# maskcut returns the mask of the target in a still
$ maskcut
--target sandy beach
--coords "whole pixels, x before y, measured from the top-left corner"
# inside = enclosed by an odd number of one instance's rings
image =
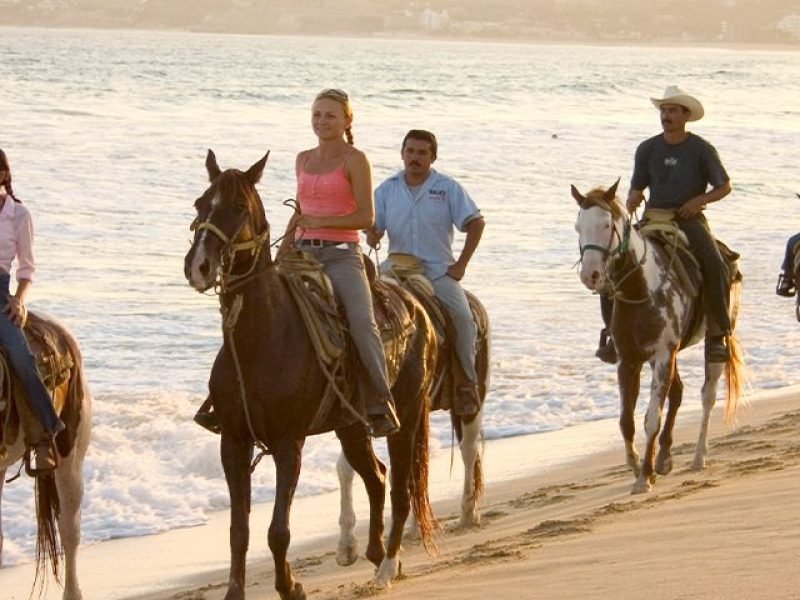
[[[487,483],[480,529],[456,530],[460,472],[433,483],[434,507],[442,523],[438,556],[428,557],[415,541],[404,543],[403,574],[388,592],[392,598],[486,599],[555,598],[678,599],[759,599],[800,598],[800,576],[795,568],[800,542],[800,385],[756,394],[734,428],[723,423],[720,402],[713,413],[708,466],[702,473],[689,470],[700,412],[690,407],[679,416],[674,445],[675,467],[670,475],[658,478],[650,495],[630,495],[633,476],[623,464],[621,444],[613,421],[587,425],[582,435],[604,449],[531,476],[490,465],[518,461],[524,455],[532,463],[558,451],[558,437],[541,445],[542,435],[489,442],[486,447]],[[227,572],[227,513],[221,513],[204,526],[152,536],[99,543],[81,549],[80,570],[85,599],[126,598],[132,600],[221,600],[225,596]],[[331,493],[314,499],[298,498],[293,511],[294,534],[303,531],[314,540],[303,542],[300,534],[290,551],[293,569],[311,599],[354,599],[387,594],[370,586],[373,567],[363,558],[347,569],[335,565],[338,495]],[[270,506],[254,506],[248,581],[248,599],[275,598],[272,563],[265,546]],[[20,600],[29,594],[32,565],[21,565],[0,573],[4,599]],[[365,499],[357,499],[360,539],[365,541]],[[447,472],[449,457],[439,457],[434,473]],[[52,584],[45,597],[61,598]],[[509,479],[493,480],[492,473],[504,473]]]

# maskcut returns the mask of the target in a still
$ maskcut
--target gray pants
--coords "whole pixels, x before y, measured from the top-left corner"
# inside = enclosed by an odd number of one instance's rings
[[[371,414],[383,414],[386,397],[391,396],[384,353],[378,329],[375,320],[371,295],[362,258],[361,248],[356,244],[348,244],[347,248],[333,246],[313,247],[303,244],[298,247],[314,256],[322,265],[324,271],[330,280],[335,293],[345,310],[349,326],[350,333],[361,361],[369,377],[375,396],[368,394],[367,412]]]
[[[466,375],[472,383],[477,383],[477,376],[475,365],[477,334],[477,328],[470,309],[466,295],[459,282],[448,275],[444,275],[432,282],[436,295],[445,306],[452,320],[456,333],[455,347],[459,360]]]

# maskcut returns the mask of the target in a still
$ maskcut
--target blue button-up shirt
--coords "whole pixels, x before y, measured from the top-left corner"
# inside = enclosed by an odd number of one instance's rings
[[[438,279],[446,274],[449,266],[455,262],[452,250],[455,228],[463,232],[470,221],[481,216],[478,207],[463,187],[450,177],[432,169],[425,183],[413,194],[405,182],[404,171],[400,171],[383,182],[375,191],[375,229],[389,234],[389,254],[396,253],[412,254],[421,260],[425,268],[425,276],[432,280]]]

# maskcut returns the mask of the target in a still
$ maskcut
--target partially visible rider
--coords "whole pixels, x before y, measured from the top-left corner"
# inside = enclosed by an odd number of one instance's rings
[[[0,344],[25,393],[25,399],[17,398],[27,445],[33,450],[32,472],[37,476],[51,471],[58,465],[53,442],[56,435],[65,428],[55,411],[52,399],[38,372],[35,360],[22,330],[27,317],[25,299],[34,277],[35,267],[33,247],[34,233],[33,221],[27,209],[14,194],[10,166],[5,152],[0,148],[0,301],[4,305],[0,319]],[[15,260],[17,285],[14,295],[10,293],[11,268]]]

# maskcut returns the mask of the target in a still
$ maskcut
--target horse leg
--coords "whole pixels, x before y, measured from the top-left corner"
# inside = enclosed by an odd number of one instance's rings
[[[60,504],[60,512],[58,520],[58,525],[64,556],[65,572],[63,600],[83,600],[77,577],[77,552],[80,541],[81,504],[84,494],[83,469],[83,452],[85,448],[76,447],[68,457],[63,459],[56,472],[56,483],[58,491]]]
[[[361,477],[364,482],[370,505],[370,514],[369,537],[366,556],[377,568],[385,558],[385,549],[382,538],[384,529],[383,516],[385,501],[385,488],[386,468],[375,454],[370,440],[362,424],[358,423],[335,431],[340,440],[346,460]]]
[[[473,417],[461,418],[461,431],[462,435],[459,445],[464,467],[464,483],[462,495],[461,508],[460,528],[472,528],[480,526],[480,516],[477,510],[477,503],[482,487],[482,467],[480,455],[480,443],[482,428],[482,410]]]
[[[650,400],[644,422],[646,440],[645,445],[645,451],[639,476],[632,489],[633,494],[645,493],[650,491],[655,478],[654,465],[656,438],[661,428],[661,418],[663,407],[670,385],[675,362],[675,353],[671,352],[667,360],[658,361],[654,359],[652,363],[652,374]]]
[[[243,600],[245,596],[245,577],[246,557],[249,541],[249,520],[251,493],[249,467],[253,452],[253,446],[248,437],[229,434],[223,431],[221,438],[220,453],[229,493],[231,522],[230,527],[230,541],[231,559],[228,588],[224,600]]]
[[[340,499],[340,514],[339,518],[340,534],[336,554],[336,562],[341,566],[348,566],[354,563],[358,557],[358,542],[354,532],[356,521],[353,503],[353,481],[355,472],[342,452],[337,461],[337,471],[339,479]]]
[[[281,600],[305,600],[306,596],[301,583],[294,579],[290,566],[286,558],[290,540],[289,515],[301,468],[302,449],[304,444],[304,439],[283,438],[272,445],[271,449],[276,467],[276,488],[273,515],[268,534],[268,543],[273,556],[275,567],[275,588],[278,592]]]
[[[711,413],[716,401],[717,390],[718,382],[724,371],[725,366],[724,363],[710,363],[706,362],[705,373],[705,380],[701,392],[703,412],[699,436],[697,441],[694,459],[691,468],[695,470],[702,470],[705,466],[705,462],[708,451],[707,437]]]
[[[676,365],[674,371],[674,377],[669,389],[668,396],[669,402],[664,424],[661,435],[659,438],[659,451],[657,456],[655,469],[657,474],[662,475],[666,475],[670,473],[673,467],[671,448],[673,441],[672,434],[678,410],[682,402],[683,385]]]
[[[642,363],[631,363],[622,358],[618,367],[618,383],[620,391],[621,407],[619,424],[625,446],[626,463],[632,470],[637,478],[640,473],[640,457],[635,447],[634,440],[635,431],[634,414],[639,392]]]

